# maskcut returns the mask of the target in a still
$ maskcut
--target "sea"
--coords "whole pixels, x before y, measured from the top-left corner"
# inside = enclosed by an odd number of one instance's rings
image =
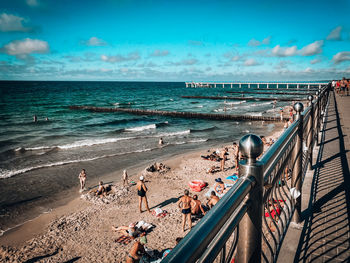
[[[173,111],[264,116],[279,116],[280,107],[290,106],[292,102],[278,102],[275,106],[272,101],[258,101],[259,97],[274,97],[305,98],[305,91],[299,95],[249,94],[258,100],[219,100],[182,98],[182,96],[241,96],[241,94],[232,94],[227,91],[253,91],[246,85],[241,88],[228,86],[212,88],[187,88],[184,82],[109,82],[97,81],[93,82],[75,81],[0,81],[0,234],[40,213],[49,212],[55,202],[62,199],[62,193],[69,195],[79,189],[77,176],[82,168],[87,169],[88,181],[93,182],[92,186],[102,177],[117,171],[139,167],[155,161],[161,161],[176,155],[197,150],[202,150],[237,141],[246,134],[253,133],[260,135],[269,135],[283,124],[260,121],[231,121],[177,118],[166,116],[135,115],[120,112],[106,113],[96,113],[84,110],[72,110],[68,106],[81,105],[114,108],[148,109]],[[108,178],[111,182],[120,180],[121,172],[120,177]],[[161,137],[165,145],[159,146],[158,142]]]

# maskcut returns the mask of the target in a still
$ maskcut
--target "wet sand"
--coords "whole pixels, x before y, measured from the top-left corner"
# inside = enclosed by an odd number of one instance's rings
[[[163,218],[158,218],[148,212],[138,213],[138,198],[135,185],[123,190],[121,182],[113,182],[116,188],[122,194],[111,202],[104,204],[103,199],[97,198],[94,202],[85,200],[79,197],[79,192],[75,193],[78,197],[72,201],[34,219],[8,232],[0,238],[0,261],[17,262],[24,262],[28,260],[37,260],[41,262],[64,262],[68,261],[89,262],[123,262],[134,241],[126,245],[114,241],[121,235],[111,230],[112,226],[128,225],[132,222],[145,221],[155,226],[147,236],[148,242],[146,246],[152,249],[160,250],[175,247],[175,237],[182,237],[188,233],[188,228],[184,234],[181,228],[181,214],[176,203],[179,197],[183,195],[183,190],[188,188],[188,181],[200,178],[209,184],[208,188],[198,193],[199,199],[203,203],[207,201],[204,195],[215,182],[215,178],[221,177],[225,183],[233,182],[223,179],[234,173],[231,144],[229,148],[228,160],[225,165],[225,171],[207,175],[206,170],[213,165],[219,168],[221,163],[203,159],[199,156],[208,154],[208,149],[177,156],[161,162],[172,169],[164,174],[150,173],[146,175],[146,184],[149,189],[147,194],[149,205],[152,210],[158,206],[169,213]],[[132,177],[130,179],[136,182],[144,167],[129,171]],[[115,178],[115,173],[106,176],[103,180],[110,178]],[[273,137],[278,138],[280,132],[275,132]],[[219,145],[220,150],[223,145]]]

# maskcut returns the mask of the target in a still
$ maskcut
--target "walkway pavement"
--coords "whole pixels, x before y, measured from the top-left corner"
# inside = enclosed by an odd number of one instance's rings
[[[303,222],[299,225],[290,225],[279,255],[278,262],[282,263],[293,262],[350,262],[350,233],[349,229],[350,213],[350,174],[349,170],[350,156],[350,96],[341,97],[331,92],[328,111],[325,115],[325,123],[322,130],[322,139],[320,145],[314,149],[314,153],[313,170],[307,173],[303,184],[302,215]]]

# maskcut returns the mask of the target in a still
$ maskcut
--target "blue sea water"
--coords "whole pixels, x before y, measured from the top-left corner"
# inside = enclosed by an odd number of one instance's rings
[[[218,100],[186,99],[180,97],[184,95],[217,96],[235,96],[225,92],[234,90],[229,87],[207,88],[186,88],[184,83],[178,82],[73,82],[1,81],[0,89],[0,179],[15,176],[23,176],[29,171],[72,163],[88,161],[114,156],[151,151],[158,148],[158,141],[161,136],[165,142],[165,147],[173,147],[175,151],[177,145],[190,144],[196,147],[222,142],[237,140],[249,132],[268,134],[273,128],[275,124],[245,122],[204,120],[175,118],[159,116],[138,116],[125,113],[93,113],[88,111],[68,109],[72,105],[87,105],[105,107],[120,107],[174,111],[260,115],[265,114],[273,116],[278,115],[279,107],[289,105],[289,102],[278,102],[277,107],[273,109],[271,101]],[[276,97],[277,95],[256,95],[256,97]],[[33,121],[33,115],[37,115],[37,122]]]

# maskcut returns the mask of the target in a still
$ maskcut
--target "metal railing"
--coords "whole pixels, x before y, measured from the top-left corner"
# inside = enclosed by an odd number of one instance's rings
[[[318,144],[322,115],[326,108],[330,89],[329,85],[319,89],[315,97],[308,96],[309,105],[304,111],[302,103],[295,103],[296,118],[294,122],[266,152],[262,157],[263,144],[259,136],[250,134],[243,137],[239,143],[241,154],[247,159],[240,161],[239,169],[239,178],[234,185],[220,200],[183,239],[161,262],[223,262],[251,262],[276,262],[280,248],[290,223],[300,223],[301,205],[301,189],[306,171],[312,167],[312,157],[313,145]]]

